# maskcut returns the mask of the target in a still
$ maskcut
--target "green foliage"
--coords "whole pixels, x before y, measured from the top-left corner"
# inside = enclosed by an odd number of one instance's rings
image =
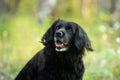
[[[115,61],[120,59],[116,57],[120,55],[116,54],[114,50],[110,48],[109,49],[105,49],[101,52],[99,54],[95,52],[95,54],[86,55],[88,56],[86,58],[85,56],[86,67],[87,65],[85,74],[84,79],[85,80],[101,80],[99,79],[106,80],[119,80],[120,76],[119,78],[119,74],[120,72],[118,71],[117,71],[119,67],[118,68],[119,64]],[[115,59],[116,58],[118,59]]]
[[[21,16],[16,15],[11,17],[10,16],[6,17],[2,16],[4,17],[0,19],[0,23],[3,23],[1,24],[0,25],[0,62],[3,62],[1,63],[0,64],[0,77],[4,76],[3,77],[3,80],[4,80],[5,77],[5,80],[13,80],[18,71],[20,70],[30,57],[31,58],[41,47],[42,49],[42,45],[40,43],[40,39],[41,35],[45,32],[42,30],[44,30],[36,21],[35,19],[26,15],[25,17],[25,15],[21,15]]]

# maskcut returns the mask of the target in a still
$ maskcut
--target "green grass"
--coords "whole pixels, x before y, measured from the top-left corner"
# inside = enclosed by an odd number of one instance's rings
[[[29,15],[23,15],[17,14],[19,15],[5,15],[1,17],[0,18],[0,62],[0,79],[3,80],[13,80],[18,73],[28,60],[37,52],[41,49],[43,48],[43,46],[40,42],[41,37],[50,26],[52,23],[54,18],[50,17],[45,20],[44,19],[44,23],[40,25],[34,17],[30,17]],[[119,73],[120,67],[119,63],[120,59],[120,54],[116,51],[119,49],[119,45],[115,40],[119,33],[119,29],[111,32],[111,30],[108,25],[103,21],[102,20],[104,17],[106,15],[103,15],[103,17],[99,17],[93,18],[89,20],[82,19],[76,18],[63,17],[62,19],[71,20],[81,25],[83,28],[87,33],[90,39],[91,39],[92,45],[95,51],[91,53],[92,52],[86,52],[84,59],[86,69],[84,77],[84,80],[120,80],[120,71]],[[105,31],[101,31],[101,28],[105,28]]]

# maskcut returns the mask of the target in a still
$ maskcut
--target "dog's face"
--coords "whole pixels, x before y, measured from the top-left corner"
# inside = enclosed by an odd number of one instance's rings
[[[75,27],[74,27],[72,22],[63,21],[59,21],[56,25],[55,27],[54,34],[54,38],[55,50],[57,51],[61,51],[59,52],[63,51],[67,51],[69,48],[71,44],[73,37],[75,33]]]
[[[68,50],[71,46],[75,46],[77,50],[80,50],[86,48],[88,50],[92,51],[91,43],[90,42],[89,38],[88,38],[86,33],[84,31],[79,25],[75,23],[70,21],[60,20],[56,20],[52,25],[47,31],[44,35],[42,39],[42,43],[46,46],[51,45],[51,47],[54,46],[53,48],[58,52],[64,52]]]

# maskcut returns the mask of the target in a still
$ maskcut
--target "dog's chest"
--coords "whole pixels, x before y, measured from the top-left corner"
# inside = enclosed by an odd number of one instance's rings
[[[49,78],[49,80],[77,80],[77,76],[75,70],[74,64],[68,63],[68,62],[64,60],[54,59],[55,58],[48,60],[45,65],[45,67],[42,72],[42,73],[44,77],[45,79],[46,77],[46,80]]]

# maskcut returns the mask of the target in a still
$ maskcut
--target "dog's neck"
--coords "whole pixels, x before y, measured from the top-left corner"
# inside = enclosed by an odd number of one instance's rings
[[[67,61],[68,63],[72,63],[77,62],[75,61],[79,59],[78,58],[82,60],[83,54],[84,56],[84,50],[85,52],[84,48],[80,50],[76,50],[78,49],[73,45],[71,46],[73,47],[71,47],[66,51],[61,52],[57,51],[54,49],[54,45],[50,45],[46,47],[45,46],[46,52],[47,50],[46,55],[52,56],[54,57],[53,58],[55,57],[59,60],[63,61]],[[57,55],[55,56],[52,55]],[[50,53],[52,54],[49,54]]]

